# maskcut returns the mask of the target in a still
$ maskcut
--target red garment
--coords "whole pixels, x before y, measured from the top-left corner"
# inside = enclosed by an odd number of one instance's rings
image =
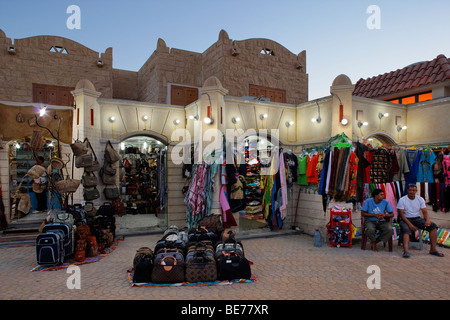
[[[308,155],[307,158],[307,170],[306,174],[307,178],[307,182],[310,184],[317,184],[318,182],[318,173],[316,169],[319,157],[318,153],[312,156]]]
[[[369,184],[371,183],[370,174],[370,170],[371,166],[369,164],[365,169],[363,176],[363,182]],[[372,162],[372,151],[367,151],[365,156],[366,160],[370,163]]]

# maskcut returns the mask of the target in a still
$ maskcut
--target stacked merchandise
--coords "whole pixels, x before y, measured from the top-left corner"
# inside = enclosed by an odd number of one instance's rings
[[[127,147],[123,158],[121,164],[123,174],[121,177],[121,198],[126,204],[126,214],[146,214],[153,213],[158,216],[161,205],[158,189],[160,191],[161,183],[161,179],[159,178],[160,158],[163,151],[158,148],[153,148],[151,152],[147,153],[141,153],[137,147]]]
[[[176,226],[172,226],[164,232],[164,236],[157,242],[153,250],[148,247],[142,247],[138,249],[133,260],[133,270],[132,275],[133,283],[150,284],[198,283],[212,283],[225,280],[230,281],[238,279],[251,279],[251,273],[250,262],[245,258],[242,243],[235,240],[233,233],[212,231],[208,231],[204,226],[189,232],[185,229],[180,229]]]
[[[246,174],[245,178],[246,182],[245,196],[246,208],[245,206],[246,217],[257,219],[262,219],[262,203],[261,180],[260,172],[261,170],[261,165],[257,153],[257,141],[255,140],[250,142],[245,148]]]
[[[450,230],[441,228],[438,228],[437,233],[437,243],[438,245],[443,247],[450,248]],[[424,242],[429,243],[430,243],[428,230],[427,232],[425,229],[423,232],[422,238]]]
[[[112,201],[119,198],[120,194],[119,189],[116,182],[116,177],[117,173],[116,164],[120,159],[119,153],[114,149],[110,141],[108,141],[105,148],[104,159],[104,164],[99,173],[101,177],[102,181],[105,185],[103,192],[106,199]]]
[[[84,188],[83,193],[84,200],[88,201],[92,201],[99,198],[100,194],[97,188],[98,182],[97,175],[96,177],[95,172],[100,170],[100,165],[97,157],[91,145],[89,140],[86,138],[83,143],[86,149],[86,153],[76,156],[75,160],[75,164],[77,168],[83,168],[84,170],[81,182]]]

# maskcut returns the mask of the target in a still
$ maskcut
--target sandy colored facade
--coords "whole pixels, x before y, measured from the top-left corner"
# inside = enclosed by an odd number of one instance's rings
[[[436,99],[406,106],[378,100],[353,96],[355,83],[345,75],[337,75],[330,87],[330,95],[313,101],[308,101],[308,75],[306,71],[306,53],[293,54],[276,42],[266,39],[231,40],[223,29],[216,43],[202,53],[198,53],[169,48],[161,38],[155,51],[138,72],[112,68],[112,48],[100,54],[68,39],[49,36],[41,36],[11,41],[0,29],[0,102],[19,108],[35,108],[42,105],[34,101],[33,84],[71,88],[72,105],[48,107],[73,111],[73,118],[65,119],[64,125],[72,127],[72,139],[88,137],[98,157],[102,160],[106,142],[111,141],[116,148],[127,138],[135,136],[147,136],[155,138],[167,146],[169,156],[167,166],[167,224],[182,225],[186,224],[184,198],[180,190],[184,182],[181,176],[181,164],[176,164],[171,158],[172,150],[181,144],[202,143],[203,148],[210,143],[199,133],[216,128],[219,132],[234,131],[241,138],[248,132],[274,131],[273,138],[278,140],[281,147],[291,149],[296,155],[305,147],[324,144],[332,137],[343,132],[355,142],[373,137],[387,144],[405,146],[450,143],[449,97],[444,94]],[[310,190],[302,189],[298,209],[296,203],[300,187],[295,185],[289,202],[286,229],[292,225],[297,210],[297,225],[310,234],[317,226],[323,230],[329,218],[323,211],[321,197]],[[6,147],[14,140],[3,139],[0,155],[1,180],[5,207],[9,211],[9,159]],[[197,90],[198,98],[183,106],[172,104],[171,87],[180,86]],[[266,101],[252,98],[251,90],[264,90],[268,88],[277,94],[285,94],[283,102]],[[450,227],[449,219],[439,212],[431,214],[442,227]],[[202,122],[209,105],[214,121],[211,125]],[[212,206],[214,213],[221,213],[217,193]],[[343,105],[342,114],[349,122],[345,126],[340,121],[340,105]],[[4,136],[11,124],[2,123],[0,133]],[[75,202],[84,200],[80,189],[74,196]],[[81,178],[82,170],[74,168],[74,178]],[[408,129],[398,132],[397,125],[407,125]],[[176,129],[186,130],[184,135],[174,135]],[[391,114],[380,121],[379,112]],[[358,121],[366,121],[368,126],[358,127]],[[320,115],[321,123],[310,121]],[[358,227],[359,217],[356,211],[354,220]],[[70,150],[68,143],[63,143],[63,150]],[[117,119],[113,124],[108,120],[112,115]],[[150,118],[145,124],[142,118],[145,114]],[[198,115],[200,120],[190,119],[190,115]],[[241,118],[237,124],[232,123],[232,118]],[[100,205],[104,200],[103,196],[95,202]],[[260,114],[267,114],[267,118],[261,121]],[[179,124],[174,125],[174,120],[180,120]],[[56,46],[57,52],[49,51]]]

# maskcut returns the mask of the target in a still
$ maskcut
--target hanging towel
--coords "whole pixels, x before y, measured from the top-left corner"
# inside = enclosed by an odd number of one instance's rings
[[[280,181],[282,197],[282,204],[280,208],[280,211],[281,219],[284,219],[286,216],[287,200],[287,196],[286,175],[286,171],[285,167],[284,156],[282,150],[281,150],[280,154],[279,167]],[[318,154],[317,157],[318,159]],[[317,161],[316,164],[317,166]],[[317,180],[317,175],[316,178]]]

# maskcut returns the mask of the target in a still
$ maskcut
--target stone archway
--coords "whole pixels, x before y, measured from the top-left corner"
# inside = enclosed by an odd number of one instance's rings
[[[393,146],[398,145],[398,144],[396,140],[393,136],[388,133],[384,131],[373,131],[365,136],[364,138],[367,140],[371,138],[377,139],[379,141],[384,145],[388,145]]]

